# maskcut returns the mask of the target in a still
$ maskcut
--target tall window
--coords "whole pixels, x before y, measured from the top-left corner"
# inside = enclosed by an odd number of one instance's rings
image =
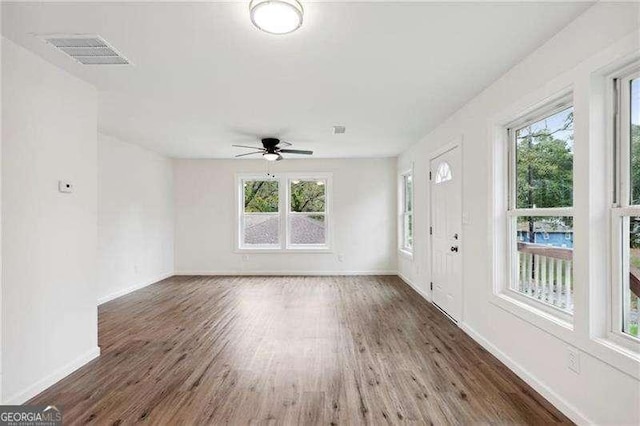
[[[617,154],[616,199],[612,208],[614,273],[615,277],[612,293],[612,329],[614,333],[636,340],[639,336],[640,272],[640,71],[637,70],[621,78],[615,80],[616,88],[617,119],[616,124]]]
[[[242,206],[242,213],[240,218],[241,224],[241,247],[264,248],[280,248],[279,182],[276,180],[265,180],[241,179],[243,199]]]
[[[329,234],[328,229],[329,219],[329,206],[330,175],[324,174],[311,176],[294,174],[284,174],[278,177],[264,178],[253,175],[242,175],[237,181],[239,185],[238,248],[260,250],[299,250],[303,249],[324,250],[329,249]]]
[[[408,172],[401,175],[401,221],[402,225],[401,240],[401,250],[412,253],[413,249],[413,176],[411,172]]]
[[[289,179],[288,239],[289,246],[298,247],[324,247],[326,244],[326,194],[327,180],[323,178],[321,179],[294,179]]]
[[[510,145],[509,204],[510,289],[522,299],[551,312],[568,315],[573,312],[573,111],[568,99],[551,107],[543,108],[536,114],[518,121],[509,128]]]

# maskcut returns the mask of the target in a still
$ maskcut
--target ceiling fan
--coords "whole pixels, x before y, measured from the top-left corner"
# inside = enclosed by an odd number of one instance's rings
[[[279,161],[283,159],[282,153],[308,155],[312,155],[314,151],[306,150],[298,150],[285,148],[292,145],[289,143],[276,138],[262,138],[261,141],[263,146],[262,148],[242,145],[231,145],[236,147],[253,149],[257,151],[237,155],[234,157],[240,157],[257,154],[262,154],[263,158],[268,161]]]

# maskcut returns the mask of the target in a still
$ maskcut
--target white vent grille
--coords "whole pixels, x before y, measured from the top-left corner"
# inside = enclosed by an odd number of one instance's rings
[[[46,42],[52,45],[82,64],[89,65],[125,65],[130,63],[125,57],[118,52],[104,40],[98,36],[84,36],[80,35],[66,36],[51,35],[42,37]]]

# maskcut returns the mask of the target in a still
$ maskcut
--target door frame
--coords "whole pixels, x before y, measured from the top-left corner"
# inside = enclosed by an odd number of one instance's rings
[[[429,268],[429,280],[430,284],[429,288],[430,302],[456,324],[461,328],[464,321],[464,284],[462,270],[461,277],[460,302],[462,306],[460,317],[457,322],[448,314],[433,302],[433,237],[431,231],[433,225],[432,220],[432,193],[431,189],[432,185],[431,166],[431,162],[438,157],[454,149],[458,149],[460,171],[457,173],[460,178],[460,190],[461,208],[460,225],[461,235],[460,242],[461,270],[464,263],[464,229],[465,221],[463,220],[464,212],[463,181],[464,174],[463,169],[463,153],[464,151],[463,136],[459,135],[446,144],[431,151],[428,156],[428,169],[427,173],[428,191],[428,221],[429,227],[428,240],[429,252],[428,256]]]

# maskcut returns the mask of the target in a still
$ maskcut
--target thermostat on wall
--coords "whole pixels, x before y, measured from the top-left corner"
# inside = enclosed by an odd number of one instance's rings
[[[73,184],[69,182],[64,181],[60,181],[59,180],[58,185],[59,192],[64,193],[72,193],[73,191]]]

